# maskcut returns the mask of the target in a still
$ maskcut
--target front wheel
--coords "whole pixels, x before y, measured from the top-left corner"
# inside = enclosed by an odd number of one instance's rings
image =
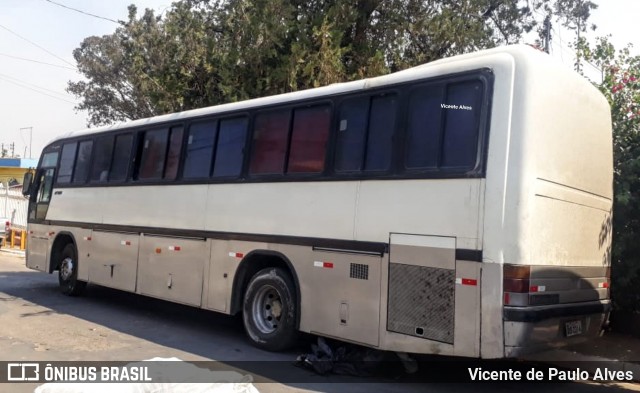
[[[58,276],[59,276],[59,283],[62,293],[71,296],[78,296],[82,294],[86,287],[86,282],[78,280],[77,276],[78,272],[78,263],[74,245],[72,244],[67,244],[64,248],[60,256]]]
[[[296,342],[298,334],[296,327],[296,296],[295,289],[289,274],[281,268],[266,268],[256,273],[251,279],[245,293],[243,308],[243,319],[245,330],[253,344],[259,348],[271,351],[280,351],[289,348]]]

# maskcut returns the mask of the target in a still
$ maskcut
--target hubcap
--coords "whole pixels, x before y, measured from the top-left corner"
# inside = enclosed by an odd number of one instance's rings
[[[74,267],[74,263],[73,261],[69,256],[62,261],[60,268],[60,276],[61,276],[63,280],[69,280],[73,275]]]
[[[266,285],[258,290],[252,304],[252,309],[253,319],[261,333],[266,334],[273,333],[278,327],[283,309],[282,300],[278,291],[273,287],[269,285]]]

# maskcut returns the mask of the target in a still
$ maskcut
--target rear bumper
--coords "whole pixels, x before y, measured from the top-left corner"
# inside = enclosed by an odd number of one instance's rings
[[[535,307],[505,307],[503,312],[504,330],[505,357],[516,357],[553,348],[557,348],[587,340],[598,336],[608,318],[611,307],[609,300],[568,305],[562,305]],[[571,337],[565,337],[565,324],[569,321],[581,321],[582,333]]]

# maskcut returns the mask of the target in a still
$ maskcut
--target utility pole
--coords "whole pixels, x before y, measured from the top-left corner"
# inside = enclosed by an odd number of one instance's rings
[[[547,15],[543,23],[544,43],[544,51],[548,54],[550,54],[551,31],[552,24],[551,23],[551,16]]]
[[[13,142],[10,144],[11,152],[11,157],[15,157],[15,142]]]
[[[24,127],[19,129],[20,133],[23,130],[29,130],[30,134],[29,145],[29,158],[32,158],[32,145],[33,127],[31,126],[29,127]],[[26,149],[25,151],[25,156],[26,154]]]
[[[581,73],[580,50],[579,46],[581,45],[581,35],[580,37],[581,29],[581,21],[582,15],[578,12],[576,24],[577,24],[577,34],[576,57],[576,62],[575,66],[577,73]],[[582,2],[583,1],[579,0],[578,1],[579,12],[582,12]]]

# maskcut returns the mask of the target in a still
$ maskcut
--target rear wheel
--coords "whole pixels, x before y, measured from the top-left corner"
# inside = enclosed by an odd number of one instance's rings
[[[245,293],[243,308],[243,319],[245,330],[254,345],[262,349],[273,351],[280,351],[289,348],[296,342],[298,335],[296,327],[296,299],[295,288],[288,272],[280,268],[266,268],[255,274],[251,279]]]
[[[60,255],[58,275],[59,275],[59,282],[62,293],[71,296],[78,296],[82,294],[86,287],[86,282],[78,280],[77,276],[78,272],[78,263],[75,248],[73,244],[67,244]]]

